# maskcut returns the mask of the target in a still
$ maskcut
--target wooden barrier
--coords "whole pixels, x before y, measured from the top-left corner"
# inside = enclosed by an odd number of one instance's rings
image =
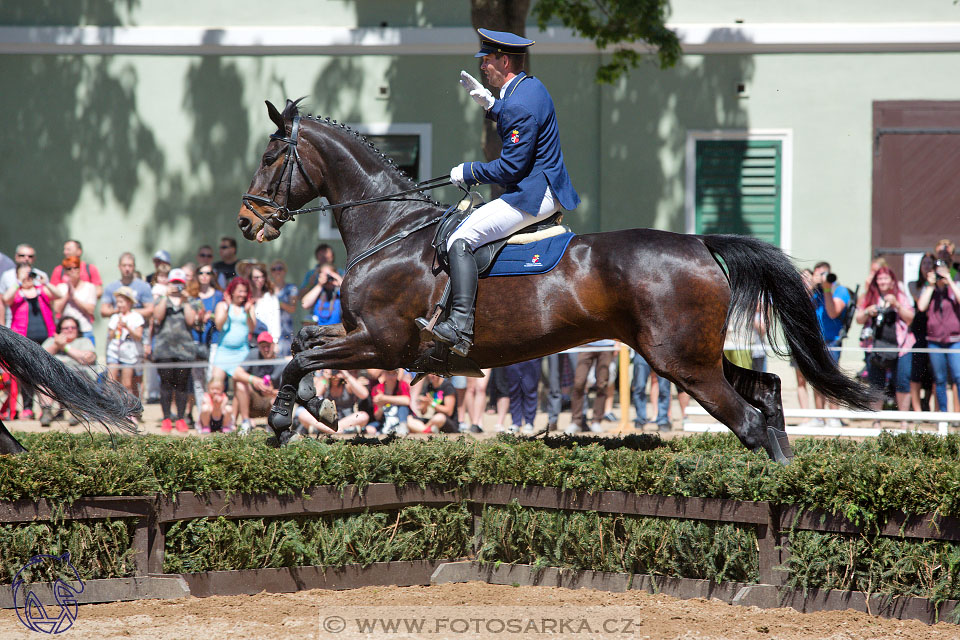
[[[525,487],[502,484],[459,487],[380,484],[364,486],[316,487],[297,495],[257,494],[228,494],[219,490],[200,495],[185,491],[174,496],[89,497],[61,507],[46,500],[0,502],[0,523],[118,518],[137,518],[133,542],[135,550],[135,578],[160,577],[183,577],[194,595],[253,593],[263,589],[281,591],[312,588],[348,588],[368,584],[422,584],[442,560],[427,560],[417,563],[377,563],[367,568],[356,566],[335,568],[303,567],[163,575],[163,558],[167,525],[178,521],[210,517],[241,518],[314,516],[397,509],[413,505],[439,506],[467,502],[474,512],[474,534],[479,533],[479,511],[486,506],[503,506],[515,502],[526,508],[592,512],[741,524],[755,528],[758,543],[760,584],[782,587],[787,581],[787,572],[779,568],[788,560],[789,551],[782,542],[791,529],[856,534],[861,529],[844,517],[821,511],[802,511],[791,505],[723,499],[645,495],[619,491],[586,492],[539,486]],[[891,513],[881,531],[883,536],[952,541],[960,541],[960,518]],[[151,594],[148,581],[116,578],[117,584],[103,588],[103,600],[99,600],[95,589],[85,597],[87,602],[124,600],[122,584],[132,584],[130,598],[166,597]],[[90,582],[108,584],[110,579]],[[166,584],[162,593],[171,592]]]

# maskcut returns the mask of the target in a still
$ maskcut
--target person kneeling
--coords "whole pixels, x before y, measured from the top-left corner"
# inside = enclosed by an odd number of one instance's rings
[[[429,374],[426,379],[421,392],[414,405],[415,415],[411,416],[407,421],[410,431],[414,433],[459,433],[459,426],[456,420],[457,411],[456,390],[450,381],[436,374]]]
[[[261,361],[268,361],[276,359],[276,345],[272,335],[264,330],[257,337],[258,350],[249,352],[242,366],[236,367],[233,374],[235,386],[235,412],[239,418],[241,435],[246,435],[252,430],[251,415],[255,417],[267,417],[278,392],[286,362],[275,364],[256,364]]]

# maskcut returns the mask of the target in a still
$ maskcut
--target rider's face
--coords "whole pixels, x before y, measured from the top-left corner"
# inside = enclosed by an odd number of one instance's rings
[[[487,79],[488,84],[495,88],[501,88],[507,81],[507,76],[510,72],[509,66],[510,62],[508,57],[504,55],[488,54],[483,57],[481,64],[481,69],[484,73]]]

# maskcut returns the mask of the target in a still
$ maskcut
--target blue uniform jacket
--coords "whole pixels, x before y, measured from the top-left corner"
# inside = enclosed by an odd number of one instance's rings
[[[522,72],[512,80],[504,98],[496,101],[485,117],[495,121],[502,140],[502,151],[500,157],[490,162],[470,162],[464,166],[464,180],[469,185],[496,183],[506,187],[502,199],[518,209],[537,216],[548,184],[559,204],[566,210],[574,210],[581,200],[573,187],[563,160],[554,106],[551,96],[541,81]]]

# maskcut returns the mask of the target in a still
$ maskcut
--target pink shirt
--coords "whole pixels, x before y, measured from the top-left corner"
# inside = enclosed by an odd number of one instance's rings
[[[29,301],[22,296],[22,292],[18,289],[13,299],[10,307],[11,311],[11,329],[15,332],[21,335],[26,335],[29,321]],[[41,288],[39,294],[41,313],[49,335],[55,335],[55,324],[48,294]]]

